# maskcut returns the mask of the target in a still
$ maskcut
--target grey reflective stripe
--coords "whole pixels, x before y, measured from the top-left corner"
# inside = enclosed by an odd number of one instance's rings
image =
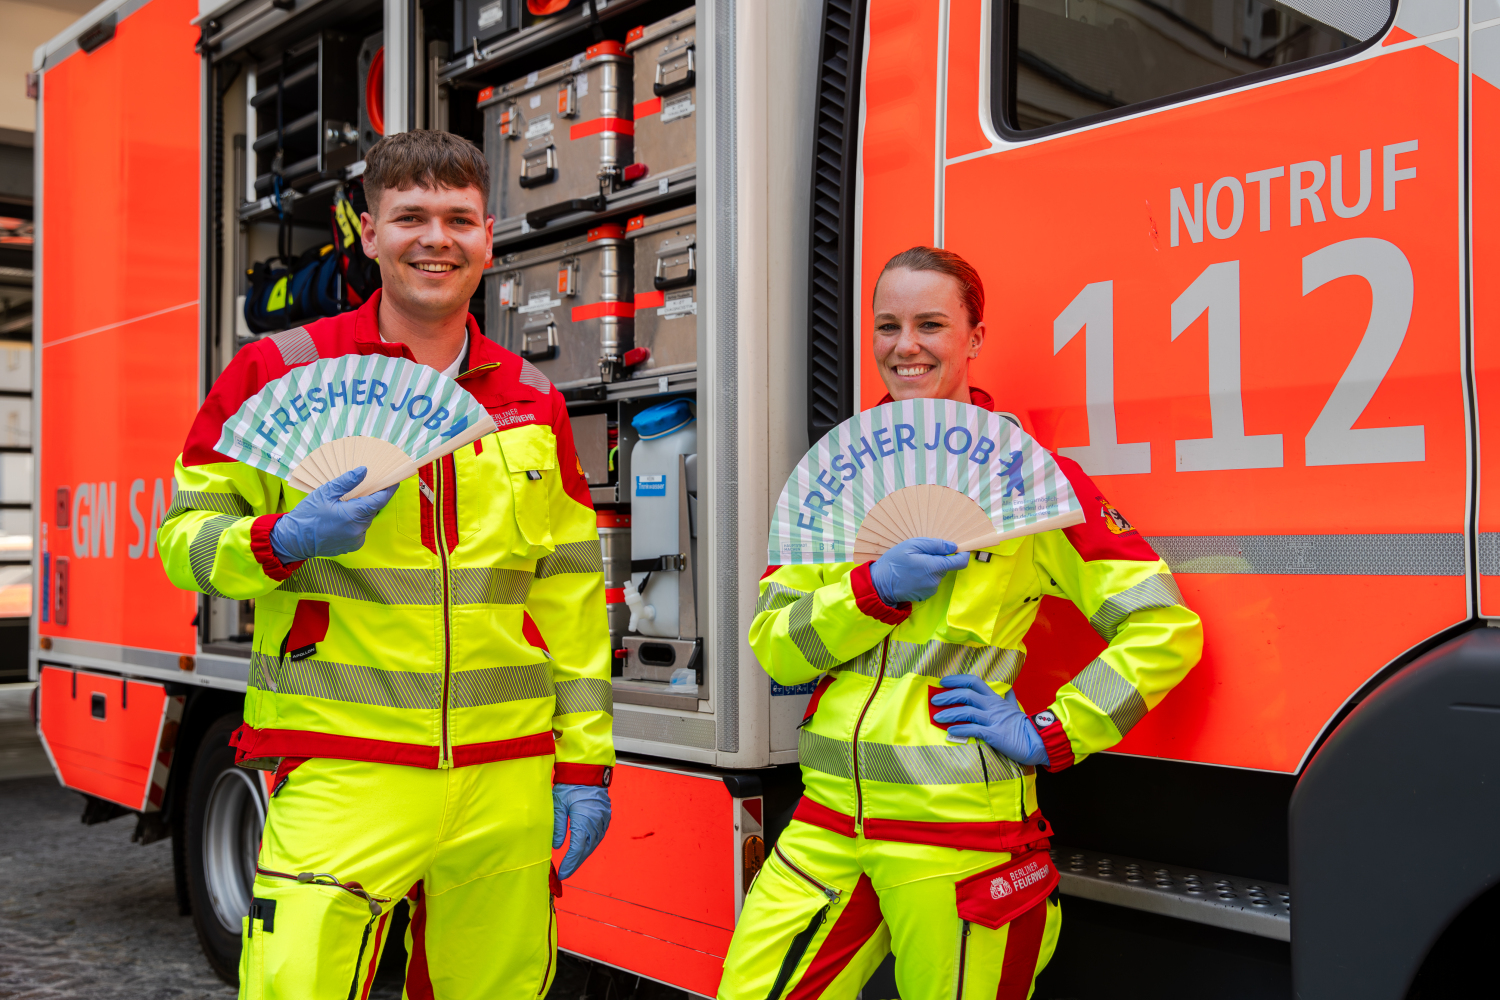
[[[864,652],[836,668],[839,671],[848,671],[872,678],[879,674],[881,668],[882,644]]]
[[[1193,573],[1291,575],[1331,575],[1462,576],[1465,568],[1463,534],[1357,534],[1151,537],[1146,540],[1176,574]]]
[[[164,518],[167,522],[181,514],[190,510],[212,511],[217,513],[239,517],[252,515],[253,511],[249,504],[238,494],[230,493],[217,493],[179,490],[174,493],[174,501]]]
[[[601,712],[612,715],[612,684],[608,680],[592,678],[580,678],[556,682],[555,687],[556,705],[553,716],[584,712]]]
[[[544,395],[550,394],[551,388],[551,383],[543,373],[530,362],[523,359],[518,377],[518,381],[536,390]]]
[[[304,563],[281,587],[282,591],[339,597],[387,605],[412,605],[435,606],[442,601],[440,570],[421,568],[350,568],[331,560],[314,558]],[[527,571],[469,567],[450,570],[450,600],[455,605],[520,605],[526,602],[533,576]]]
[[[1130,682],[1102,660],[1096,658],[1072,680],[1073,686],[1109,717],[1122,737],[1147,713],[1147,707],[1142,697]]]
[[[1107,641],[1113,641],[1120,625],[1134,612],[1182,605],[1183,601],[1178,587],[1170,574],[1157,574],[1105,599],[1097,611],[1089,619],[1090,625]]]
[[[451,590],[450,595],[453,605],[489,604],[498,605],[522,605],[526,603],[533,577],[531,573],[524,571],[483,568],[459,568],[450,571]]]
[[[217,545],[222,534],[229,527],[237,523],[241,519],[231,514],[212,518],[204,522],[190,545],[189,552],[190,567],[195,581],[203,592],[210,596],[219,597],[224,596],[211,585],[211,577],[216,559]]]
[[[539,579],[561,574],[578,573],[603,573],[601,544],[597,539],[559,544],[552,553],[539,559],[536,564],[535,575]]]
[[[309,658],[302,660],[281,660],[274,688],[279,695],[297,695],[353,703],[401,709],[435,709],[439,707],[442,688],[442,674],[438,672],[420,672],[388,670]]]
[[[916,785],[955,784],[971,784],[1020,776],[1019,768],[1013,767],[1008,774],[989,776],[975,745],[965,744],[917,745],[896,745],[861,741],[857,746],[859,771],[863,779],[883,782]]]
[[[985,744],[894,745],[861,740],[858,745],[860,777],[866,780],[909,785],[970,784],[1017,779],[1024,773],[1019,765],[996,753]],[[851,743],[804,730],[799,734],[798,749],[800,762],[805,767],[842,778],[852,778]]]
[[[798,736],[798,754],[801,766],[842,778],[852,778],[852,770],[849,743],[817,734],[803,728]]]
[[[1483,575],[1500,575],[1500,533],[1483,532],[1478,535],[1478,550],[1477,554],[1478,572]],[[1500,41],[1500,31],[1495,37]]]
[[[1027,772],[1027,768],[999,753],[982,740],[976,740],[976,745],[985,763],[986,773],[988,781],[1022,779]],[[1034,774],[1034,768],[1030,769]]]
[[[449,704],[455,708],[471,708],[507,702],[551,697],[553,693],[550,667],[547,662],[526,665],[485,668],[452,672],[449,683]]]
[[[327,559],[313,558],[304,563],[281,586],[281,591],[332,596],[389,605],[437,605],[443,600],[437,570],[417,568],[375,568],[353,569]]]
[[[305,328],[299,327],[281,333],[273,334],[266,338],[274,343],[280,352],[283,362],[290,367],[318,360],[319,354],[312,338]]]
[[[796,590],[772,581],[760,596],[755,609],[755,616],[770,611],[776,611],[791,604],[798,599],[809,596],[810,592]]]
[[[838,665],[837,660],[829,651],[821,638],[811,624],[814,596],[810,594],[793,603],[787,613],[788,635],[810,665],[826,670]]]
[[[1020,671],[1026,655],[1019,650],[986,646],[975,647],[934,640],[922,644],[891,640],[886,659],[885,676],[893,678],[914,674],[937,678],[959,674],[974,674],[991,683],[1013,683]],[[856,671],[872,676],[879,672],[879,646],[857,659]]]

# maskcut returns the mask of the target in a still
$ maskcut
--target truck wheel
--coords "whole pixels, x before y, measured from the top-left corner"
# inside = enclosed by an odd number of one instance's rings
[[[190,779],[185,832],[188,887],[194,925],[203,950],[216,974],[229,985],[237,985],[243,917],[248,913],[252,899],[254,872],[267,806],[262,773],[237,767],[228,737],[242,722],[237,715],[225,715],[211,724],[202,739]]]

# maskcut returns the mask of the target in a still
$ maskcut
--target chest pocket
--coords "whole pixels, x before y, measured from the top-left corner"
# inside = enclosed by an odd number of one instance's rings
[[[533,549],[540,548],[549,551],[554,547],[550,521],[550,495],[558,480],[556,437],[549,427],[532,425],[501,432],[497,437],[511,490],[514,517],[521,536]],[[540,556],[545,552],[532,552],[530,556]]]
[[[946,622],[949,641],[988,642],[994,633],[998,616],[1013,583],[1025,583],[1015,579],[1017,567],[1023,564],[1022,553],[1030,551],[1030,538],[1022,537],[1009,539],[984,551],[990,555],[989,561],[981,561],[971,554],[969,565],[957,573],[947,612]]]

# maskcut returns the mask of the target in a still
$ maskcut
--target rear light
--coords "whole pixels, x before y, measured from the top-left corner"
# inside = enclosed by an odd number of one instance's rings
[[[751,835],[744,839],[742,847],[742,887],[744,892],[748,893],[756,875],[764,864],[765,858],[765,846],[763,838],[757,835]]]

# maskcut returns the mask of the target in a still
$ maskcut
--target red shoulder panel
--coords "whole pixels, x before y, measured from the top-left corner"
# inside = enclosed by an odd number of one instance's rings
[[[1102,559],[1156,561],[1158,556],[1137,530],[1105,497],[1074,460],[1062,456],[1054,455],[1083,507],[1086,518],[1085,523],[1064,529],[1065,535],[1085,562]]]

